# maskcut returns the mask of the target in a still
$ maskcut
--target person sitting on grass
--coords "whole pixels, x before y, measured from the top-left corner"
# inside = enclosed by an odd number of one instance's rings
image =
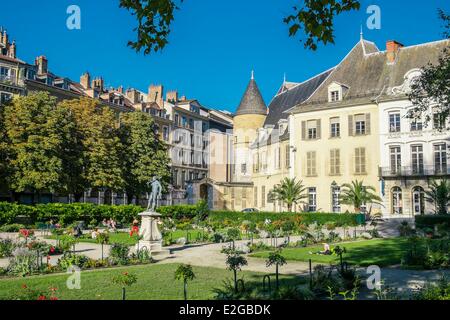
[[[323,251],[319,251],[315,253],[314,254],[311,250],[309,253],[309,254],[326,255],[331,255],[332,253],[330,247],[331,246],[327,243],[323,243],[323,249],[324,247]]]
[[[92,239],[97,239],[98,234],[99,234],[98,228],[96,228],[92,231],[91,235]]]
[[[109,221],[109,225],[112,230],[112,231],[116,231],[116,222],[111,218]]]

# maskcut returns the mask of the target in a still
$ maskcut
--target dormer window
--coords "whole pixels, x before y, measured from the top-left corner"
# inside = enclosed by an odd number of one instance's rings
[[[328,87],[328,101],[331,102],[335,102],[342,101],[343,97],[348,89],[349,88],[345,85],[341,84],[337,82],[332,82]]]
[[[331,91],[330,94],[330,102],[336,102],[340,100],[340,98],[339,91],[337,90],[335,91]]]

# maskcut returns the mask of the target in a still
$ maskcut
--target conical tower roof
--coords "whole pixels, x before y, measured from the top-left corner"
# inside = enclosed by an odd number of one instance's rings
[[[235,115],[259,114],[262,115],[267,115],[267,108],[253,76],[253,71],[252,76],[245,92],[242,98],[238,108]]]

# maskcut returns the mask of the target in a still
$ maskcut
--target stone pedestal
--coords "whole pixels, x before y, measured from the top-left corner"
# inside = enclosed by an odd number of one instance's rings
[[[139,214],[141,216],[142,220],[140,228],[139,235],[141,239],[136,247],[140,250],[147,249],[151,255],[159,255],[170,254],[170,251],[162,249],[162,235],[158,228],[158,218],[162,216],[155,212],[150,211],[146,211]]]

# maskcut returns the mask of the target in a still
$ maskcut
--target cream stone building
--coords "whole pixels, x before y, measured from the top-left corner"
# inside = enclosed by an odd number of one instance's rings
[[[428,189],[430,181],[450,177],[447,156],[450,134],[448,130],[426,129],[420,124],[405,119],[406,111],[412,107],[407,96],[407,88],[413,78],[427,63],[436,61],[443,48],[449,45],[448,40],[407,47],[395,41],[387,41],[385,50],[379,50],[375,43],[365,40],[362,35],[360,39],[338,65],[302,83],[283,82],[267,109],[253,76],[234,117],[233,175],[231,181],[221,186],[223,201],[219,207],[234,210],[253,208],[263,211],[287,211],[286,205],[272,199],[270,191],[286,177],[300,179],[307,190],[306,202],[293,209],[299,211],[340,213],[348,211],[353,212],[354,208],[342,205],[339,200],[343,184],[358,180],[375,188],[375,192],[384,200],[382,205],[368,204],[362,209],[371,213],[381,212],[385,217],[403,217],[431,212],[433,208],[424,204],[424,191]],[[434,116],[434,122],[439,121],[438,116]]]

